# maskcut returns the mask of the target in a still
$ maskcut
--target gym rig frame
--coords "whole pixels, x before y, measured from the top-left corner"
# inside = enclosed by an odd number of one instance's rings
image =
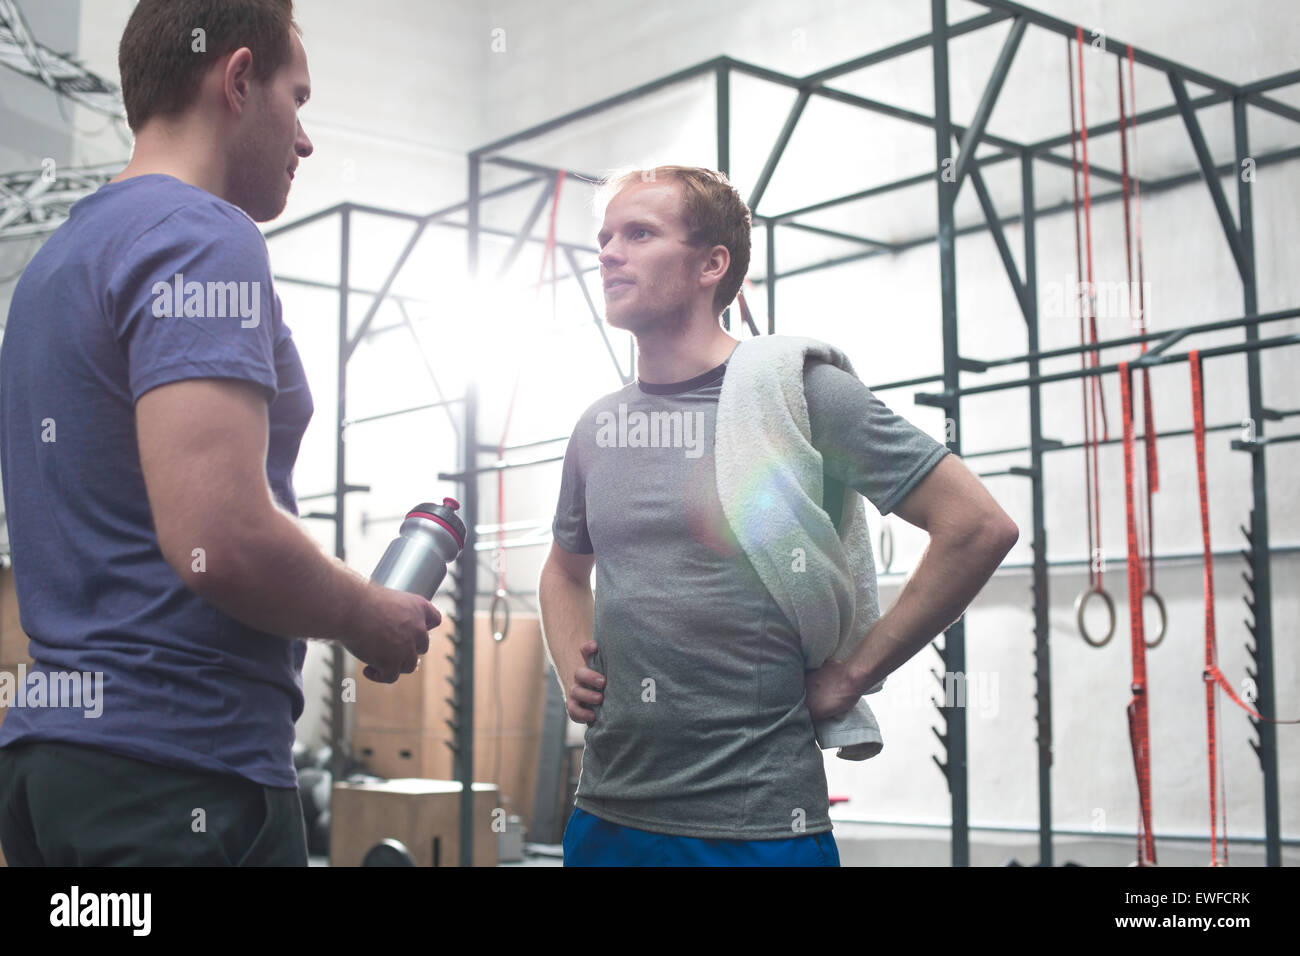
[[[1077,26],[1010,1],[974,0],[989,12],[949,25],[946,0],[930,0],[932,30],[801,78],[721,55],[473,149],[468,154],[468,199],[424,215],[345,202],[266,232],[269,239],[336,215],[340,221],[339,281],[329,283],[276,274],[277,281],[337,291],[339,300],[335,491],[299,499],[334,498],[334,510],[303,515],[334,522],[336,556],[345,559],[344,521],[347,493],[369,489],[347,483],[345,429],[364,421],[443,407],[458,435],[458,471],[436,477],[458,482],[467,535],[464,552],[476,555],[451,572],[456,607],[452,698],[456,775],[462,786],[460,863],[469,866],[472,853],[474,610],[491,592],[478,592],[478,535],[500,529],[477,524],[479,475],[552,462],[562,455],[479,466],[479,455],[498,448],[478,441],[476,386],[457,397],[438,401],[362,419],[346,418],[347,361],[368,333],[383,302],[393,300],[405,326],[415,335],[404,297],[391,290],[429,225],[467,230],[469,274],[477,276],[481,237],[511,237],[503,273],[526,244],[544,243],[531,232],[550,201],[559,175],[589,183],[596,177],[505,156],[510,147],[709,73],[715,78],[717,168],[727,173],[730,163],[730,77],[735,72],[796,90],[797,97],[748,198],[755,226],[762,226],[766,243],[766,285],[767,334],[775,334],[777,280],[936,242],[941,263],[942,373],[870,386],[875,392],[939,383],[940,391],[915,394],[918,403],[940,408],[950,421],[948,448],[961,455],[961,398],[1014,388],[1029,390],[1029,445],[966,453],[964,459],[1028,451],[1030,466],[983,473],[1021,475],[1032,483],[1032,565],[1039,802],[1039,865],[1053,865],[1052,826],[1051,807],[1052,748],[1048,568],[1047,554],[1042,466],[1045,453],[1080,448],[1042,435],[1040,387],[1044,384],[1117,371],[1116,365],[1040,375],[1039,360],[1149,341],[1157,343],[1129,368],[1186,361],[1186,354],[1167,351],[1188,335],[1241,327],[1243,342],[1201,350],[1202,358],[1244,354],[1254,440],[1233,440],[1232,448],[1250,454],[1252,503],[1243,555],[1249,567],[1251,655],[1256,663],[1257,707],[1264,716],[1275,714],[1266,448],[1300,435],[1263,436],[1265,423],[1300,414],[1300,409],[1276,410],[1263,404],[1259,351],[1300,343],[1300,335],[1260,336],[1267,322],[1300,317],[1300,307],[1258,315],[1251,184],[1237,175],[1239,220],[1234,220],[1219,180],[1251,158],[1258,167],[1300,158],[1300,146],[1250,156],[1246,110],[1250,106],[1300,123],[1300,110],[1267,97],[1270,91],[1300,83],[1300,70],[1238,85],[1134,47],[1134,61],[1167,74],[1176,103],[1130,116],[1133,126],[1180,115],[1190,138],[1200,171],[1139,183],[1147,194],[1202,180],[1210,193],[1243,287],[1242,317],[1049,351],[1039,351],[1035,219],[1071,209],[1069,202],[1038,208],[1034,201],[1034,161],[1069,167],[1072,162],[1050,151],[1071,142],[1068,133],[1025,144],[986,132],[987,125],[1022,38],[1029,26],[1073,39]],[[784,212],[763,214],[756,211],[808,101],[814,95],[935,130],[935,170]],[[955,239],[988,230],[996,246],[1026,323],[1027,352],[988,362],[959,354],[956,296]],[[899,243],[800,224],[799,216],[932,181],[938,192],[938,229],[929,235]],[[839,76],[929,47],[932,51],[935,115],[925,115],[826,86]],[[1012,25],[969,126],[952,123],[949,101],[949,40],[1009,20]],[[411,222],[412,234],[378,290],[355,287],[349,276],[353,217],[361,214]],[[947,732],[937,733],[947,761],[936,760],[951,792],[951,865],[969,866],[967,739],[964,709],[939,705]],[[864,246],[864,251],[777,273],[775,259],[777,227],[834,237]],[[1260,741],[1251,741],[1262,769],[1267,866],[1281,865],[1276,728],[1250,717]],[[558,687],[548,682],[542,766],[537,793],[555,793],[565,714]],[[1197,117],[1198,109],[1232,103],[1236,163],[1214,165]],[[983,179],[982,168],[1011,160],[1020,162],[1022,212],[999,216]],[[479,216],[484,202],[535,187],[537,199],[517,232],[486,227]],[[337,775],[346,754],[341,688],[345,655],[336,645],[329,676],[329,733]],[[599,266],[580,266],[578,253],[597,254],[593,246],[556,241],[588,305],[622,382],[632,378],[619,364],[583,277]],[[966,673],[964,625],[960,619],[947,630],[940,653],[947,673]],[[954,224],[954,200],[967,179],[975,190],[986,221],[959,229]],[[1026,378],[961,388],[958,375],[1012,364],[1026,364]],[[484,164],[521,172],[520,180],[486,192],[481,185]],[[1020,222],[1024,232],[1024,272],[1016,266],[1003,227]],[[353,294],[371,297],[357,330],[350,335],[349,303]],[[1121,56],[1130,45],[1104,35],[1100,47]],[[1093,176],[1119,183],[1120,173],[1089,163]],[[1090,126],[1092,137],[1118,132],[1118,121]],[[761,334],[742,299],[741,319],[753,335]],[[549,812],[533,831],[559,832]],[[510,451],[565,441],[564,437],[506,447]],[[1208,88],[1209,94],[1189,98],[1187,81]],[[1121,191],[1093,195],[1093,204],[1116,201]],[[980,143],[998,146],[999,152],[975,158]],[[1212,425],[1207,431],[1239,430],[1239,423]],[[954,168],[952,182],[939,175],[946,161]],[[1157,438],[1190,434],[1183,430],[1158,432]]]

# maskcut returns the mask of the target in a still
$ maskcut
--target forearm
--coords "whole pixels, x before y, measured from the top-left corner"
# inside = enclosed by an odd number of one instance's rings
[[[304,532],[294,517],[271,504],[255,513],[229,517],[230,528],[214,536],[214,549],[204,554],[201,571],[197,559],[183,575],[187,584],[214,606],[252,628],[283,637],[308,637],[345,641],[358,636],[357,622],[366,605],[368,590],[374,587],[368,580],[322,550],[317,543]]]
[[[854,679],[864,691],[878,683],[912,657],[959,618],[1002,561],[1015,539],[992,532],[979,531],[963,535],[933,535],[921,559],[891,608],[879,619],[845,663]]]
[[[543,571],[539,579],[538,591],[541,625],[548,658],[567,698],[568,690],[573,685],[577,669],[587,664],[581,653],[581,645],[593,639],[594,619],[594,596],[589,584],[576,582],[562,575]]]

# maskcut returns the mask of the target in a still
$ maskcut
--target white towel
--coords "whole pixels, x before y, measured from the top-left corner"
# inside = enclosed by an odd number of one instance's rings
[[[743,340],[731,354],[719,399],[715,443],[716,477],[722,509],[738,541],[781,610],[800,635],[807,670],[817,669],[829,658],[845,661],[880,616],[874,562],[861,495],[846,485],[839,535],[822,505],[823,456],[812,445],[803,374],[806,362],[829,362],[856,376],[847,357],[835,347],[811,338],[771,335]],[[837,747],[840,758],[859,761],[877,755],[884,746],[879,727],[864,697],[846,714],[813,722],[820,748]],[[881,691],[883,680],[866,691]]]

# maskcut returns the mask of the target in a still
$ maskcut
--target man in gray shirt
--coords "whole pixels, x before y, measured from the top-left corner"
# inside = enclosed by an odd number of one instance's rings
[[[864,691],[903,663],[959,616],[1017,538],[1015,527],[977,480],[946,448],[885,407],[854,375],[829,364],[809,364],[803,375],[813,443],[822,454],[829,484],[847,486],[931,533],[931,547],[893,609],[879,620],[850,659],[805,673],[800,639],[731,533],[719,501],[714,468],[715,417],[728,359],[738,343],[717,322],[742,282],[749,260],[750,213],[723,176],[703,169],[663,167],[608,182],[609,201],[599,239],[608,321],[638,338],[638,380],[588,407],[574,429],[565,455],[552,550],[539,580],[543,633],[572,718],[588,724],[576,808],[565,833],[565,865],[837,865],[821,751],[814,740],[813,719],[846,712]]]

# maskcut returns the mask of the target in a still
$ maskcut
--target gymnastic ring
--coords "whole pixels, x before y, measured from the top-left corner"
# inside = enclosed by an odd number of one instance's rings
[[[883,564],[882,571],[887,574],[890,570],[894,557],[894,538],[891,524],[883,520],[880,533],[880,551]]]
[[[510,610],[506,590],[498,589],[493,596],[489,616],[490,627],[494,640],[499,643],[505,640],[510,626]],[[499,620],[499,613],[503,619]]]
[[[1146,591],[1143,596],[1144,599],[1148,597],[1152,598],[1155,602],[1159,610],[1160,620],[1160,626],[1155,638],[1145,642],[1146,649],[1151,649],[1159,645],[1165,637],[1167,629],[1167,617],[1165,603],[1158,593],[1152,589]]]
[[[1109,594],[1099,587],[1093,587],[1083,590],[1075,599],[1076,624],[1083,639],[1093,647],[1103,647],[1112,639],[1114,633],[1116,622],[1115,610],[1113,601]],[[1107,610],[1109,618],[1109,624],[1104,636],[1099,640],[1094,640],[1089,634],[1086,629],[1084,612],[1089,598],[1095,594],[1101,596]]]

